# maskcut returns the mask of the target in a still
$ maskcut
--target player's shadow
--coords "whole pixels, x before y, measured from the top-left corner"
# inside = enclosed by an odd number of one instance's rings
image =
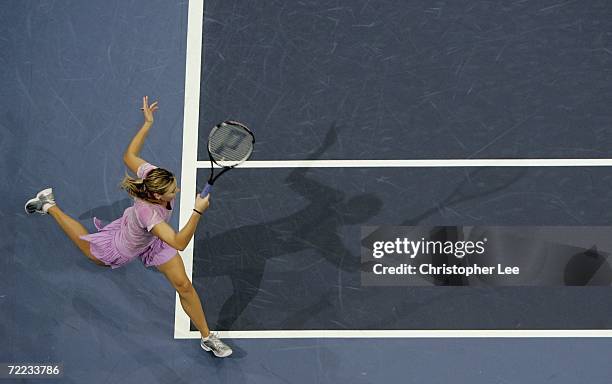
[[[125,209],[129,207],[133,204],[133,199],[129,198],[125,198],[108,205],[104,205],[96,207],[84,212],[78,216],[79,220],[83,220],[86,219],[96,217],[107,223],[116,219],[122,216]]]
[[[236,326],[245,329],[257,321],[265,322],[265,318],[249,319],[249,324],[235,324],[247,305],[259,294],[264,271],[269,260],[275,257],[283,263],[296,264],[282,266],[283,272],[282,279],[288,281],[300,281],[304,268],[303,261],[299,258],[283,258],[283,256],[303,251],[315,250],[318,255],[341,271],[356,272],[360,267],[360,256],[351,253],[344,245],[340,234],[342,227],[366,222],[380,211],[383,205],[382,200],[373,194],[367,193],[347,197],[345,193],[317,181],[307,176],[309,168],[297,168],[289,174],[286,180],[290,188],[305,198],[309,202],[304,208],[286,217],[267,222],[243,226],[209,237],[201,233],[197,237],[196,247],[200,256],[194,259],[195,276],[201,277],[220,276],[228,276],[232,286],[231,296],[222,305],[216,327],[217,329],[228,330]],[[336,125],[332,125],[320,147],[308,156],[308,159],[318,159],[337,139]],[[293,302],[286,299],[287,306]],[[281,306],[283,302],[275,304]]]
[[[310,202],[307,207],[287,217],[269,222],[239,227],[211,237],[199,235],[196,246],[201,257],[194,259],[195,276],[202,277],[228,276],[232,286],[232,293],[222,306],[216,326],[224,330],[236,327],[242,329],[255,326],[254,322],[266,323],[266,312],[259,309],[260,317],[236,323],[243,311],[260,292],[260,288],[266,263],[273,258],[286,262],[292,262],[282,256],[301,251],[314,249],[321,256],[340,270],[354,274],[360,271],[370,270],[370,263],[362,263],[359,255],[353,254],[345,247],[339,234],[341,227],[351,224],[366,223],[381,210],[383,202],[373,194],[362,194],[347,198],[343,192],[322,184],[307,176],[308,168],[297,168],[287,178],[288,186]],[[410,226],[421,225],[425,220],[457,205],[501,192],[521,179],[528,172],[523,168],[480,168],[466,173],[465,178],[451,191],[445,199],[398,224],[400,226]],[[429,239],[440,241],[456,241],[462,238],[462,227],[433,228]],[[322,302],[306,304],[315,311],[307,313],[310,317],[323,310],[328,311],[330,304],[335,302],[332,296],[338,294],[337,290],[331,289],[318,298]],[[285,298],[290,292],[279,295],[264,292],[262,301],[270,300],[278,306],[288,305],[285,312],[298,311],[302,308],[291,308],[293,302]],[[312,153],[309,159],[318,159],[337,139],[336,128],[332,125],[321,148]],[[449,275],[439,276],[434,275],[429,277],[431,285],[466,285],[465,281]],[[455,257],[449,258],[446,254],[432,255],[432,265],[463,263]],[[302,273],[298,265],[294,267],[295,271],[282,274],[283,281],[293,279],[300,282]],[[279,322],[271,314],[271,322]],[[370,236],[377,236],[379,231],[374,231]],[[284,270],[291,270],[293,266],[285,266]],[[366,244],[369,239],[365,238],[362,244]]]

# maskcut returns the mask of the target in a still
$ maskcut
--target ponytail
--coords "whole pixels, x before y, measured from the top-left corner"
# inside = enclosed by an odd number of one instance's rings
[[[127,191],[130,196],[145,200],[151,202],[155,202],[154,193],[162,195],[166,193],[175,180],[174,174],[162,168],[155,168],[148,172],[145,178],[134,178],[126,174],[120,185],[121,188]]]
[[[135,197],[146,200],[150,197],[147,191],[146,186],[144,179],[140,178],[139,179],[133,178],[126,173],[125,177],[121,182],[120,187],[125,190],[126,190],[129,195]]]

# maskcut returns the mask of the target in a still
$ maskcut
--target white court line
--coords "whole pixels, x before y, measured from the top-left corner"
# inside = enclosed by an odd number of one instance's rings
[[[179,224],[181,228],[186,224],[191,214],[195,199],[196,181],[197,168],[208,168],[210,163],[206,161],[197,161],[197,152],[200,91],[200,83],[202,59],[203,14],[204,8],[203,0],[189,0],[186,61],[186,74],[181,183],[182,194],[181,199]],[[516,337],[520,338],[563,337],[612,337],[612,330],[596,330],[299,330],[283,331],[279,330],[255,331],[228,331],[220,332],[220,337],[235,338],[477,338]],[[612,166],[612,159],[449,159],[445,160],[329,160],[249,161],[239,166],[243,168],[290,168],[311,167],[315,168],[332,167],[472,167],[502,167],[506,166],[529,167],[579,167]],[[199,332],[191,331],[189,319],[182,309],[177,294],[175,304],[175,324],[174,337],[178,339],[196,339],[200,337]],[[182,253],[188,277],[192,278],[193,258],[193,241]]]
[[[259,161],[248,161],[239,165],[239,168],[333,168],[345,168],[356,167],[360,168],[377,167],[497,167],[579,167],[612,166],[612,159],[446,159],[442,160],[434,159],[429,160],[425,159],[423,160],[281,160]],[[197,161],[197,168],[210,168],[210,162],[208,161]]]
[[[612,337],[612,330],[602,330],[311,330],[263,331],[219,331],[219,336],[223,338],[338,338],[571,338],[578,337],[582,338],[603,337]],[[191,331],[191,338],[200,338],[199,332]]]
[[[181,173],[181,191],[196,191],[196,178],[197,146],[200,96],[200,83],[202,48],[202,29],[204,5],[202,0],[190,0],[188,7],[188,19],[186,57],[185,96],[183,135],[183,147]],[[175,303],[175,317],[174,338],[191,338],[190,319],[182,308],[178,294],[176,294]],[[180,206],[179,227],[183,228],[190,218],[195,201],[195,193],[181,193]],[[192,280],[193,256],[193,240],[181,254],[184,261],[187,276]]]

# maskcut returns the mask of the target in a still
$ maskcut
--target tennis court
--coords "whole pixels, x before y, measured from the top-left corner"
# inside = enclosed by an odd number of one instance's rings
[[[528,249],[541,249],[537,244],[495,240],[500,247],[515,247],[514,262],[528,254],[532,261],[522,263],[524,280],[512,287],[485,280],[476,285],[450,279],[382,287],[364,287],[360,254],[362,227],[379,225],[444,226],[444,240],[460,239],[464,227],[506,226],[511,227],[575,226],[577,230],[592,227],[591,244],[555,250],[558,262],[567,265],[562,252],[584,255],[571,268],[580,269],[590,262],[588,250],[595,247],[601,260],[591,275],[608,267],[607,225],[611,214],[602,208],[610,198],[609,158],[612,135],[603,128],[610,120],[609,52],[598,47],[604,2],[587,9],[577,4],[549,6],[533,2],[498,6],[459,1],[439,9],[424,2],[408,5],[392,1],[377,5],[367,2],[248,3],[236,2],[206,2],[202,30],[201,86],[189,96],[199,95],[198,120],[185,125],[199,131],[198,147],[183,145],[198,155],[196,185],[202,186],[208,175],[206,133],[215,123],[230,118],[250,123],[258,139],[252,159],[218,183],[209,224],[197,234],[193,249],[193,275],[196,286],[208,292],[206,304],[218,328],[240,337],[419,336],[418,330],[452,330],[454,335],[472,335],[480,329],[507,336],[546,335],[548,331],[566,331],[566,335],[581,336],[576,330],[609,330],[609,278],[579,290],[552,276],[543,280],[532,270],[539,260],[551,271],[556,259]],[[563,245],[558,238],[549,244]]]
[[[0,67],[0,144],[5,195],[0,208],[0,248],[0,363],[61,364],[64,376],[47,382],[76,383],[289,383],[469,382],[473,383],[578,382],[608,383],[610,375],[610,287],[609,242],[612,152],[611,17],[609,2],[518,1],[512,2],[358,0],[276,1],[8,1],[0,9]],[[139,109],[143,94],[161,103],[155,124],[142,150],[142,158],[176,172],[182,188],[170,225],[179,228],[193,207],[193,196],[203,188],[210,172],[205,140],[213,125],[229,118],[248,124],[257,138],[252,158],[217,181],[211,203],[189,248],[181,254],[203,303],[211,329],[220,330],[235,352],[229,359],[217,359],[200,350],[196,333],[176,300],[176,293],[161,274],[136,262],[115,270],[102,269],[85,259],[48,217],[25,217],[23,203],[42,187],[52,186],[62,208],[93,231],[92,216],[108,222],[118,217],[132,202],[118,186],[126,171],[121,156],[143,119]],[[486,257],[457,258],[439,253],[414,258],[429,264],[471,266],[489,259],[521,267],[519,285],[499,276],[468,278],[432,274],[425,278],[380,278],[371,274],[373,261],[389,265],[403,260],[390,255],[373,260],[370,240],[392,240],[406,236],[405,227],[420,235],[409,240],[452,242],[488,239]]]

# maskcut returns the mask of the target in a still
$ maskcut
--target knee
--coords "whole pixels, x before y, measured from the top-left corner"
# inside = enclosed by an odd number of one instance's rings
[[[186,279],[176,282],[175,282],[174,286],[178,294],[182,296],[190,293],[193,291],[193,287],[191,282],[187,279]]]

